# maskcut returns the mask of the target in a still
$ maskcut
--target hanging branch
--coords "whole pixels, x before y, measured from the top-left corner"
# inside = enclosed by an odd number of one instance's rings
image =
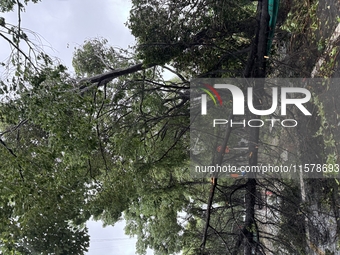
[[[0,138],[0,142],[9,153],[16,158],[18,157],[11,148],[9,148],[5,142],[1,139]],[[24,177],[22,172],[22,168],[20,164],[18,162],[19,169],[19,173],[22,180],[23,181],[24,181]]]

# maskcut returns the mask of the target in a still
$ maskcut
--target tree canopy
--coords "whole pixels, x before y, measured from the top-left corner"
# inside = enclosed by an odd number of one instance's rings
[[[338,22],[330,16],[327,20],[329,33],[325,33],[321,18],[327,10],[317,1],[294,2],[281,1],[270,56],[267,47],[270,20],[267,1],[154,1],[134,0],[127,25],[138,41],[133,49],[120,49],[110,46],[105,39],[90,39],[75,50],[72,63],[76,74],[72,75],[65,66],[53,62],[51,57],[33,44],[31,38],[20,26],[20,13],[30,1],[20,1],[5,1],[0,4],[1,12],[11,11],[16,5],[19,10],[18,25],[10,25],[0,16],[0,36],[13,47],[9,63],[2,63],[6,70],[16,70],[1,81],[0,91],[4,96],[0,106],[0,190],[0,254],[83,254],[88,249],[89,239],[85,222],[91,218],[103,221],[105,225],[113,225],[123,217],[126,221],[126,233],[138,238],[136,249],[138,254],[145,254],[148,247],[158,254],[264,254],[335,254],[338,243],[337,235],[340,228],[338,178],[308,179],[264,178],[258,179],[250,175],[234,178],[194,177],[190,169],[190,154],[194,153],[190,141],[191,113],[200,110],[195,102],[190,102],[191,78],[260,78],[332,76],[337,64],[338,42],[332,34]],[[256,166],[262,160],[276,164],[282,163],[285,151],[298,164],[316,163],[338,165],[337,129],[335,125],[326,126],[334,116],[325,113],[322,99],[311,102],[307,107],[313,112],[312,118],[292,131],[273,129],[269,135],[258,128],[221,130],[216,136],[221,140],[220,150],[215,152],[216,164],[241,158],[247,165]],[[256,82],[253,86],[256,93],[253,98],[255,105],[262,105],[269,98],[262,82]],[[309,89],[319,97],[327,90],[321,84]],[[243,147],[247,149],[225,155],[229,148]],[[163,76],[164,69],[173,73],[173,79],[165,80]],[[247,137],[246,145],[241,146],[239,137]],[[299,113],[292,111],[288,114],[299,119]],[[250,114],[248,118],[257,119],[258,115]]]

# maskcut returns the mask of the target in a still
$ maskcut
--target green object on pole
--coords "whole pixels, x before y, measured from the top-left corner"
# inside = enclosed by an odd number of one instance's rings
[[[270,15],[269,26],[269,30],[267,46],[267,51],[266,55],[269,56],[272,43],[274,35],[275,28],[278,14],[280,0],[268,0],[268,14]]]

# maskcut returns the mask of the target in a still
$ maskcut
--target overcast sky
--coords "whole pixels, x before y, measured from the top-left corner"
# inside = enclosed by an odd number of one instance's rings
[[[48,51],[52,54],[60,58],[65,66],[71,66],[72,55],[75,48],[82,44],[84,40],[98,37],[102,37],[109,40],[110,45],[125,48],[134,44],[134,39],[129,30],[124,24],[127,20],[131,4],[130,1],[118,0],[42,0],[42,2],[35,4],[31,4],[26,8],[26,12],[22,18],[23,26],[30,29],[39,34],[51,45],[55,51]]]
[[[37,4],[29,4],[26,8],[26,13],[22,14],[22,27],[29,29],[37,33],[44,41],[46,53],[59,58],[64,65],[71,67],[72,59],[74,48],[82,44],[84,40],[99,37],[106,38],[111,46],[126,48],[130,45],[134,45],[134,38],[124,24],[127,20],[131,4],[130,1],[121,0],[43,0]],[[135,254],[135,240],[130,238],[124,234],[124,222],[119,222],[113,227],[102,228],[102,224],[97,222],[89,222],[88,225],[91,238],[90,245],[90,249],[87,255],[131,255]],[[0,40],[0,61],[3,61],[9,55],[9,48],[4,42]],[[6,23],[17,24],[17,17],[15,13],[1,14],[0,15],[6,18]],[[147,254],[153,254],[150,250]]]

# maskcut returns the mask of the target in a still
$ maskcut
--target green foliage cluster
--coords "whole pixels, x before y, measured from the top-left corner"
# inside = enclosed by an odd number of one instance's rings
[[[90,215],[85,213],[84,203],[89,197],[88,191],[91,185],[90,179],[86,177],[86,159],[95,147],[91,139],[94,135],[87,117],[84,113],[90,106],[88,102],[75,93],[65,93],[64,90],[69,90],[71,86],[63,79],[60,68],[54,69],[47,68],[45,72],[43,81],[37,82],[29,92],[23,93],[19,99],[13,99],[2,104],[1,109],[2,122],[1,129],[1,163],[2,200],[1,204],[7,208],[7,221],[1,223],[1,244],[3,252],[17,251],[21,254],[80,254],[87,249],[89,238],[86,233],[86,229],[79,225],[89,219]],[[76,121],[71,123],[71,119]],[[72,222],[76,223],[73,227]]]
[[[195,2],[187,1],[178,2],[170,1],[133,1],[133,6],[131,10],[128,25],[138,42],[136,50],[139,58],[143,59],[144,63],[148,64],[152,63],[161,64],[170,63],[179,70],[195,75],[206,72],[213,71],[217,71],[224,68],[229,69],[228,76],[240,75],[241,71],[239,68],[243,65],[247,55],[243,52],[237,53],[239,51],[249,46],[254,35],[253,27],[257,24],[254,19],[256,6],[252,3],[248,1],[210,1],[212,2],[200,1]]]
[[[102,73],[111,69],[115,68],[115,53],[112,47],[107,46],[107,40],[103,39],[93,39],[95,40],[86,41],[81,49],[77,48],[74,54],[73,65],[75,71],[78,75],[85,74],[91,76]]]
[[[207,210],[207,201],[212,192],[210,179],[191,177],[189,170],[189,156],[190,152],[189,133],[190,126],[189,83],[186,79],[194,76],[215,77],[242,77],[255,33],[256,19],[256,5],[248,1],[153,1],[134,0],[128,25],[138,42],[134,53],[110,47],[105,39],[88,40],[74,52],[73,64],[77,78],[71,77],[64,66],[56,64],[45,53],[37,54],[37,63],[29,60],[30,56],[20,51],[17,40],[29,41],[18,28],[12,30],[12,41],[19,53],[11,58],[16,73],[1,81],[0,92],[4,94],[16,93],[15,96],[4,99],[0,106],[0,251],[5,254],[84,254],[90,244],[85,222],[91,218],[103,221],[105,225],[113,225],[123,217],[127,222],[126,233],[138,237],[137,252],[144,255],[149,247],[159,255],[183,252],[187,254],[243,254],[243,236],[251,234],[258,245],[257,252],[262,255],[270,247],[262,244],[270,240],[279,252],[303,253],[307,245],[305,215],[311,215],[307,204],[302,204],[299,184],[289,180],[257,180],[258,190],[253,195],[257,210],[256,221],[246,228],[244,220],[246,212],[245,199],[246,178],[219,180],[211,211]],[[315,13],[318,4],[314,3],[312,10],[298,10],[301,15],[289,16],[282,28],[300,37],[307,28],[314,29],[315,17],[308,20],[302,18]],[[154,66],[142,71],[92,84],[90,77],[137,65],[141,60],[145,66]],[[320,200],[336,214],[338,192],[335,183],[324,185]],[[171,64],[179,78],[164,82],[160,65]],[[10,11],[18,1],[4,1],[0,5],[2,11]],[[207,232],[205,248],[202,252],[202,234],[208,217],[210,221]],[[322,123],[320,134],[325,130],[322,105],[316,103]],[[276,219],[261,218],[265,207]],[[265,191],[273,193],[279,202],[264,197]],[[236,145],[239,132],[235,131],[229,145]],[[276,234],[265,229],[266,225],[275,226]],[[0,27],[9,26],[0,18]],[[334,145],[330,136],[325,145]],[[303,27],[296,26],[302,19]]]
[[[149,203],[155,203],[151,193],[164,194],[164,215],[155,209],[150,215],[156,213],[160,219],[166,219],[170,214],[166,210],[168,203],[173,203],[172,221],[176,230],[183,229],[176,221],[176,212],[186,204],[185,197],[178,183],[182,181],[188,153],[188,145],[186,139],[182,139],[188,129],[188,109],[177,105],[188,105],[188,100],[183,94],[188,84],[174,84],[167,86],[161,78],[159,69],[149,70],[119,79],[100,88],[81,90],[67,73],[65,67],[60,66],[47,66],[37,75],[28,76],[31,88],[21,91],[18,98],[5,101],[1,104],[1,164],[2,198],[2,204],[8,211],[2,217],[0,245],[3,252],[16,252],[22,254],[31,254],[35,252],[45,254],[82,254],[87,250],[89,238],[84,223],[91,217],[103,220],[105,224],[113,224],[121,218],[123,211],[129,217],[129,211],[147,210]],[[80,63],[99,41],[84,43],[84,48],[77,51],[73,63],[79,66],[79,75],[89,75],[87,67]],[[121,61],[121,67],[133,61],[117,55],[111,57]],[[159,248],[162,241],[159,239],[149,244]],[[105,45],[101,43],[99,51],[105,52]],[[159,228],[153,223],[150,229]],[[139,206],[142,199],[144,206]]]
[[[19,6],[20,10],[23,11],[24,11],[24,6],[28,4],[30,2],[36,3],[40,1],[41,0],[26,0],[22,1],[12,0],[3,0],[1,3],[0,8],[0,12],[9,12],[14,10],[15,6]]]

